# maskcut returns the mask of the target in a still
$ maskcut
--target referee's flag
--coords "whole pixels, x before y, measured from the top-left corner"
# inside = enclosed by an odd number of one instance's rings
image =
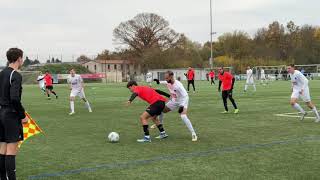
[[[24,141],[33,136],[40,133],[44,133],[43,132],[40,127],[36,124],[35,120],[26,112],[25,113],[26,117],[29,119],[28,122],[23,124],[23,132],[24,140],[19,142],[19,146],[17,147],[21,148],[20,147]]]

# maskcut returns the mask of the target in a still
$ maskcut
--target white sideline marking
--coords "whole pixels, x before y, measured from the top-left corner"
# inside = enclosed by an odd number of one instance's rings
[[[291,117],[300,118],[301,116],[297,114],[300,114],[295,112],[293,113],[289,113],[275,114],[273,115],[280,117]],[[316,119],[316,117],[305,117],[305,119]],[[307,111],[308,115],[310,113],[314,113],[311,111]]]

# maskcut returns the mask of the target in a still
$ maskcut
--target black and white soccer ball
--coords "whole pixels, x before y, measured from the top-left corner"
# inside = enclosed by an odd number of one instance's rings
[[[114,143],[119,142],[120,137],[118,133],[116,132],[111,132],[110,134],[109,132],[108,138],[109,142],[110,142]]]

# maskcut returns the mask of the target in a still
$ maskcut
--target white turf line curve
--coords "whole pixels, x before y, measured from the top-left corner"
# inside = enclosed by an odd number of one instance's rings
[[[299,113],[294,112],[296,113],[289,113],[275,114],[273,115],[280,117],[293,117],[298,118],[302,117],[297,114]],[[305,119],[316,119],[316,117],[305,117]],[[313,111],[305,111],[308,113],[313,113]]]

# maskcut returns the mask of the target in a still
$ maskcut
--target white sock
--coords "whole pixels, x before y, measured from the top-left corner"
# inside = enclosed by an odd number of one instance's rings
[[[159,118],[160,124],[163,124],[163,119],[164,113],[161,113],[159,116]]]
[[[86,101],[85,103],[88,110],[91,111],[93,110],[91,109],[89,101]]]
[[[301,106],[297,103],[296,102],[293,106],[294,108],[303,114],[305,114],[305,112]]]
[[[318,112],[315,106],[312,110],[315,114],[317,119],[320,119],[319,113]]]
[[[256,87],[254,83],[253,85],[254,91],[256,91]]]
[[[71,113],[75,112],[74,111],[74,101],[70,101],[70,105]]]
[[[245,89],[243,90],[247,91],[248,85],[245,85]]]
[[[194,130],[191,122],[188,118],[187,115],[183,114],[182,116],[181,114],[181,119],[182,119],[189,130],[192,134],[195,134],[195,130]]]

